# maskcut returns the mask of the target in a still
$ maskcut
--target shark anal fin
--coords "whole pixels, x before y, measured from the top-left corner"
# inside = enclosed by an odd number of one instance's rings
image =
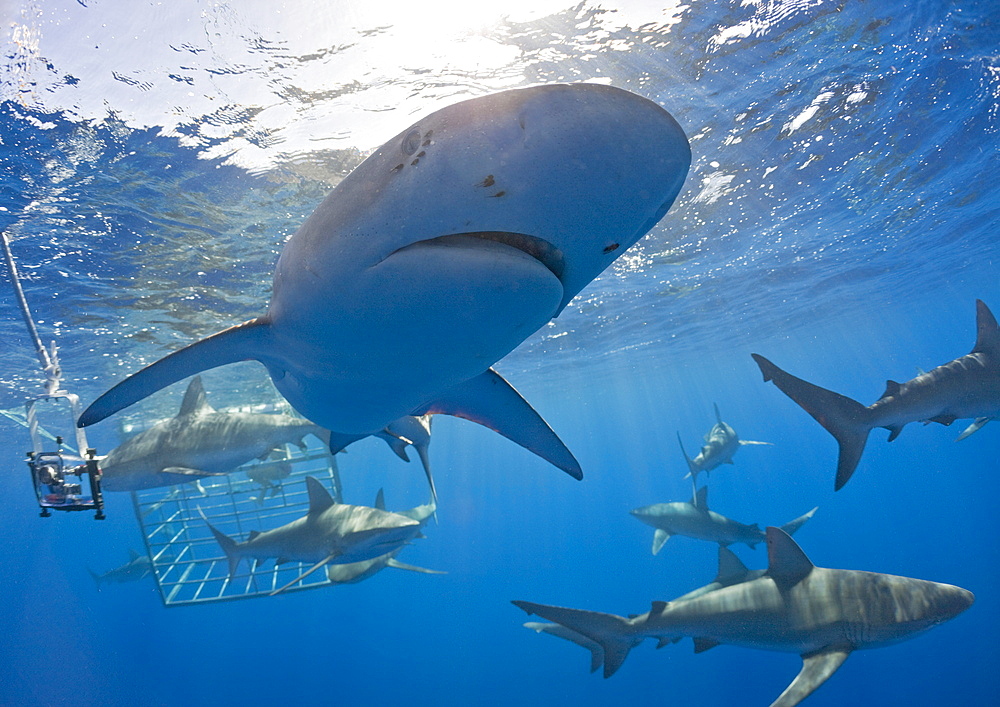
[[[504,379],[491,368],[482,374],[457,385],[446,391],[441,396],[412,414],[447,414],[469,420],[490,428],[544,459],[577,479],[582,479],[582,471],[577,461],[555,433],[522,396]]]
[[[894,441],[899,435],[903,429],[905,425],[905,423],[899,424],[886,427],[891,432],[887,440],[889,442]]]
[[[956,441],[961,441],[976,432],[993,419],[992,417],[979,417],[963,431],[956,439]]]
[[[714,639],[706,638],[693,638],[694,646],[694,653],[701,653],[714,647],[721,644],[720,642]]]
[[[770,707],[794,707],[811,694],[821,685],[844,663],[850,652],[844,649],[829,649],[823,651],[804,656],[802,669],[793,681]]]
[[[187,377],[212,368],[240,361],[255,359],[270,348],[270,323],[266,318],[261,317],[230,328],[187,346],[144,368],[120,382],[95,400],[81,415],[77,422],[78,427],[85,427],[100,421],[160,390]]]
[[[654,555],[658,554],[666,542],[672,536],[667,531],[660,529],[656,529],[654,532],[654,536],[652,544],[652,554]]]

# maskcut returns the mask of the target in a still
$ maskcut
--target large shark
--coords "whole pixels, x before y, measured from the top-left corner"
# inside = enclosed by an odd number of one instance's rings
[[[88,572],[94,581],[99,591],[102,584],[115,583],[122,583],[138,581],[150,575],[152,571],[152,565],[149,556],[130,549],[129,554],[129,561],[122,565],[103,573],[96,573],[88,568]]]
[[[315,477],[307,476],[306,483],[309,500],[309,509],[306,515],[277,528],[262,532],[252,531],[245,542],[237,542],[205,521],[228,559],[230,578],[234,576],[240,561],[245,558],[258,560],[275,559],[278,564],[294,561],[316,563],[293,581],[272,593],[279,593],[328,563],[340,564],[364,561],[393,552],[418,534],[422,523],[407,516],[369,507],[336,503],[330,494]]]
[[[331,565],[327,567],[327,577],[333,585],[357,583],[368,579],[387,567],[427,574],[445,574],[440,571],[427,569],[403,563],[395,559],[404,546],[400,546],[392,551],[381,556],[355,563]],[[432,498],[431,502],[399,513],[416,521],[423,527],[436,510],[436,504]],[[380,489],[376,497],[375,508],[385,511],[384,492]]]
[[[718,543],[724,546],[734,543],[744,543],[753,548],[765,539],[765,534],[757,524],[748,525],[729,519],[709,509],[707,503],[708,486],[703,486],[694,493],[691,502],[659,503],[629,511],[632,515],[642,522],[655,528],[651,552],[656,555],[671,536],[680,535]],[[793,534],[815,514],[817,507],[781,527],[786,533]]]
[[[525,611],[558,623],[600,644],[604,654],[604,676],[609,677],[620,667],[630,650],[646,638],[692,637],[697,653],[723,643],[802,655],[803,669],[770,707],[794,707],[826,681],[855,650],[889,645],[916,635],[965,611],[974,601],[973,593],[952,585],[878,573],[815,567],[792,538],[776,527],[767,528],[769,566],[765,575],[684,600],[653,602],[651,611],[633,618],[518,601],[512,602]]]
[[[340,183],[287,242],[276,266],[270,306],[264,315],[190,345],[132,375],[95,400],[77,421],[82,426],[93,424],[172,383],[204,370],[243,360],[263,362],[278,389],[300,414],[331,431],[332,452],[407,415],[450,414],[488,426],[579,479],[583,477],[578,462],[541,417],[491,366],[566,307],[571,299],[662,218],[681,189],[690,165],[690,147],[682,129],[667,111],[648,99],[614,87],[592,84],[555,85],[510,90],[457,103],[426,116],[379,148]]]
[[[732,551],[720,545],[718,571],[714,581],[672,600],[676,602],[695,598],[724,587],[758,578],[765,574],[766,570],[749,570]],[[603,649],[599,643],[560,624],[556,623],[526,622],[523,626],[539,633],[544,633],[568,640],[588,650],[591,654],[590,673],[598,670],[604,663]],[[658,638],[657,649],[681,639],[672,633]]]
[[[159,423],[129,439],[109,452],[100,463],[102,474],[102,489],[106,491],[130,491],[185,483],[230,472],[246,462],[265,456],[275,448],[288,443],[302,444],[304,436],[313,435],[325,441],[328,433],[309,421],[288,415],[228,412],[218,412],[208,404],[200,377],[196,375],[189,384],[179,412],[174,418]]]
[[[839,453],[834,490],[840,490],[851,477],[859,462],[871,430],[882,426],[890,431],[888,441],[894,440],[908,423],[918,421],[948,425],[960,418],[977,418],[958,438],[963,439],[1000,414],[1000,329],[993,314],[984,302],[976,300],[977,340],[971,352],[902,384],[889,380],[881,398],[868,407],[851,399],[788,374],[763,356],[752,354],[766,381],[771,381],[831,433],[838,442]]]
[[[748,440],[741,440],[735,430],[727,423],[722,420],[717,404],[713,404],[716,416],[717,422],[704,437],[705,443],[695,458],[688,457],[678,432],[678,440],[682,453],[689,468],[689,472],[684,478],[691,477],[696,478],[698,473],[703,471],[707,473],[723,464],[733,464],[732,457],[743,445],[769,445],[773,443]]]

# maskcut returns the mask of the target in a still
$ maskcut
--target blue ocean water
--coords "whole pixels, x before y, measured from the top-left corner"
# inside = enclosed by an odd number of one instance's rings
[[[24,1],[6,7],[0,116],[0,211],[42,336],[59,342],[66,384],[88,402],[126,375],[177,347],[262,312],[280,247],[335,183],[374,148],[428,110],[493,90],[553,81],[600,81],[634,91],[666,106],[690,137],[694,160],[685,187],[665,219],[544,328],[496,366],[557,430],[585,469],[579,483],[486,429],[446,417],[435,421],[431,451],[440,498],[439,521],[399,559],[448,573],[424,576],[389,569],[361,584],[244,601],[166,609],[151,579],[96,589],[87,571],[120,566],[142,542],[127,494],[108,494],[108,521],[94,522],[87,513],[39,519],[23,460],[27,430],[0,419],[8,450],[0,459],[4,541],[0,545],[0,704],[144,705],[429,702],[437,704],[770,704],[800,669],[798,656],[723,646],[695,656],[688,641],[659,650],[640,645],[611,679],[590,674],[583,649],[527,630],[512,598],[630,615],[713,580],[717,547],[680,537],[652,556],[652,531],[628,515],[630,508],[691,497],[675,435],[693,452],[714,421],[713,402],[742,437],[775,444],[744,449],[708,479],[711,508],[740,521],[779,525],[819,505],[796,539],[817,565],[892,573],[957,584],[978,597],[967,613],[905,644],[856,653],[806,704],[984,705],[997,703],[998,566],[995,469],[1000,433],[992,424],[956,445],[963,424],[910,426],[890,445],[877,430],[851,483],[834,494],[835,442],[818,424],[761,377],[749,354],[759,352],[800,377],[870,404],[890,380],[904,380],[969,351],[975,339],[975,298],[1000,311],[996,263],[1000,186],[995,178],[1000,115],[999,9],[994,2],[839,2],[541,3],[483,11],[440,6],[177,2],[168,8]],[[369,439],[352,447],[340,464],[348,501],[368,504],[382,486],[390,508],[410,507],[426,499],[422,472]],[[0,409],[14,409],[41,389],[37,362],[12,297],[0,297]],[[244,363],[204,375],[216,406],[274,399],[262,368]],[[146,419],[173,415],[184,392],[180,384],[138,406]],[[114,421],[94,427],[91,440],[103,452],[121,441]],[[766,566],[765,550],[733,547],[749,568]]]

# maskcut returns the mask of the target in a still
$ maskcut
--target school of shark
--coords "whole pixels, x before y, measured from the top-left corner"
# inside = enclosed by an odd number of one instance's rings
[[[219,478],[290,445],[305,448],[306,439],[318,440],[331,456],[369,435],[381,438],[404,461],[413,446],[428,482],[428,503],[408,510],[388,512],[381,490],[371,506],[346,504],[314,475],[304,477],[306,512],[291,520],[229,536],[201,513],[232,581],[246,560],[251,576],[269,564],[300,563],[303,571],[268,593],[278,595],[310,576],[325,576],[329,586],[366,581],[388,567],[423,575],[444,574],[396,560],[440,509],[428,451],[433,415],[452,415],[487,427],[577,480],[585,471],[557,433],[492,366],[560,313],[577,294],[667,216],[687,177],[693,155],[685,132],[667,109],[635,93],[603,84],[544,84],[464,100],[431,113],[390,139],[340,182],[286,243],[274,269],[272,295],[259,316],[184,347],[119,381],[90,404],[77,419],[81,428],[100,422],[174,383],[191,379],[179,412],[124,441],[99,461],[105,491],[161,490],[166,495]],[[590,670],[613,676],[633,648],[652,638],[660,648],[691,637],[696,653],[723,644],[801,655],[802,669],[770,707],[794,707],[832,677],[853,651],[894,644],[958,616],[974,603],[972,592],[947,584],[874,572],[818,567],[792,537],[818,512],[816,507],[781,526],[738,522],[709,509],[707,480],[747,445],[763,456],[773,443],[741,439],[714,404],[715,420],[695,458],[689,457],[678,437],[692,500],[659,502],[622,512],[653,528],[652,553],[659,554],[669,539],[718,544],[719,566],[715,581],[672,600],[654,599],[649,612],[629,617],[515,599],[514,605],[547,621],[524,626],[580,646],[590,654]],[[797,378],[759,354],[752,355],[764,378],[831,432],[839,447],[834,487],[841,490],[858,467],[870,432],[883,426],[894,440],[906,424],[972,419],[963,439],[1000,414],[1000,327],[985,303],[976,301],[976,342],[971,352],[903,383],[889,381],[883,397],[868,406]],[[217,411],[208,402],[200,372],[246,360],[259,362],[295,414]],[[278,501],[292,470],[277,463],[253,477],[259,506]],[[132,550],[128,564],[92,577],[100,585],[142,580],[156,571],[147,558]],[[750,571],[728,548],[738,543],[767,546],[767,568]]]

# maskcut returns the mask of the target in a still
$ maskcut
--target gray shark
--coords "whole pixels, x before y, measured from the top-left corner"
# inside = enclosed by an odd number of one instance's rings
[[[129,549],[129,561],[125,564],[100,574],[94,572],[88,568],[88,572],[94,580],[98,590],[101,589],[102,584],[115,583],[122,583],[138,581],[150,575],[152,571],[152,564],[148,556]]]
[[[659,222],[678,195],[691,163],[690,147],[682,129],[667,111],[648,99],[611,86],[582,83],[545,85],[505,91],[456,103],[428,115],[386,143],[343,179],[284,246],[275,270],[271,303],[265,315],[187,346],[125,379],[94,401],[78,420],[79,426],[91,425],[167,386],[203,370],[244,360],[259,360],[296,411],[332,432],[331,452],[384,429],[403,415],[450,414],[490,427],[578,479],[583,476],[578,462],[543,419],[491,366],[563,310],[576,294]]]
[[[236,542],[205,521],[228,559],[230,578],[234,576],[239,563],[244,557],[257,560],[275,559],[278,564],[294,561],[315,563],[312,567],[288,584],[272,593],[276,595],[328,563],[342,564],[358,562],[375,558],[396,550],[418,534],[422,523],[406,516],[369,507],[338,504],[315,477],[307,476],[306,482],[309,500],[309,509],[306,515],[280,527],[262,532],[252,531],[245,542]]]
[[[431,437],[432,416],[428,415],[418,416],[405,416],[394,421],[376,435],[386,441],[395,453],[404,461],[410,461],[406,451],[407,446],[411,445],[416,449],[425,473],[434,503],[437,503],[437,494],[431,469],[428,451]]]
[[[357,583],[368,579],[387,567],[427,574],[445,574],[445,572],[427,569],[402,563],[395,559],[404,546],[400,546],[389,553],[367,560],[355,563],[331,565],[327,567],[327,576],[332,584],[346,584]],[[416,521],[423,527],[436,510],[436,504],[432,498],[431,502],[399,513]],[[380,488],[375,503],[375,508],[385,511],[384,492]]]
[[[732,551],[725,547],[719,546],[719,568],[715,580],[710,583],[676,598],[674,602],[692,599],[724,587],[755,579],[766,574],[766,570],[749,570]],[[575,643],[588,650],[591,654],[590,672],[594,672],[604,664],[604,654],[601,645],[587,637],[557,623],[526,622],[523,627],[542,633],[556,636]],[[658,649],[668,644],[677,642],[680,638],[672,634],[658,637]]]
[[[227,473],[256,458],[264,457],[273,449],[287,443],[301,444],[305,435],[313,435],[325,441],[327,432],[307,420],[287,415],[220,412],[214,410],[207,402],[200,376],[191,379],[178,415],[137,434],[109,452],[100,463],[102,474],[102,489],[106,491],[128,491],[176,485]]]
[[[680,535],[718,543],[723,546],[735,543],[744,543],[753,548],[765,539],[765,534],[757,524],[748,525],[729,519],[707,508],[707,486],[703,486],[695,492],[691,502],[659,503],[629,511],[632,515],[642,522],[655,528],[652,551],[655,556],[672,535]],[[781,527],[786,532],[793,535],[818,509],[814,509]]]
[[[917,421],[947,425],[960,418],[977,418],[958,438],[964,439],[1000,414],[1000,329],[993,314],[984,302],[977,300],[977,340],[971,352],[902,384],[889,380],[881,398],[867,407],[853,400],[790,375],[762,356],[752,354],[766,381],[770,381],[820,423],[838,441],[839,453],[834,490],[842,488],[852,476],[859,462],[871,430],[882,426],[890,431],[888,441],[894,440],[906,424]]]
[[[689,473],[684,478],[691,477],[696,478],[698,473],[703,471],[707,473],[723,464],[733,464],[732,457],[743,445],[769,445],[773,443],[747,440],[740,440],[734,429],[728,424],[722,420],[717,404],[713,404],[716,416],[717,422],[704,437],[705,443],[695,458],[688,457],[679,434],[677,436],[681,450],[689,469]]]
[[[692,637],[698,653],[722,643],[802,655],[803,669],[770,707],[794,707],[826,681],[854,650],[878,647],[904,640],[957,616],[973,604],[973,593],[952,585],[871,572],[815,567],[791,537],[776,527],[767,528],[769,566],[765,575],[684,600],[653,602],[651,612],[631,618],[520,601],[512,602],[524,611],[558,623],[600,644],[604,654],[604,676],[609,677],[620,667],[630,651],[645,638]]]

